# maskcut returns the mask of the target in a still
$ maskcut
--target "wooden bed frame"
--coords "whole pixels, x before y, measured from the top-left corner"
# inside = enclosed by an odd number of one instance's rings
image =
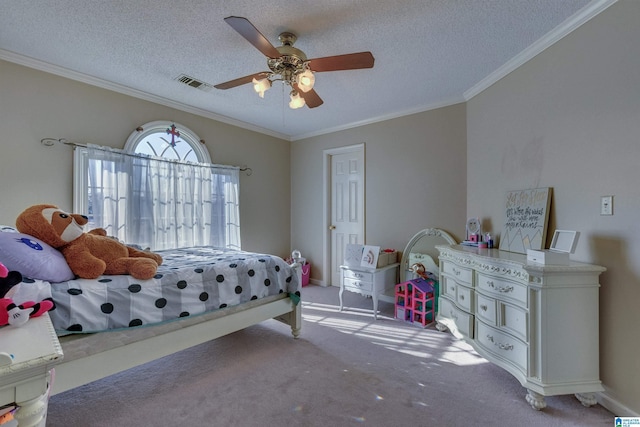
[[[64,355],[62,362],[55,366],[55,376],[51,395],[56,394],[88,383],[217,338],[269,319],[274,318],[291,326],[291,331],[294,338],[299,336],[301,328],[301,303],[296,304],[286,293],[248,302],[241,305],[220,310],[159,325],[139,328],[134,330],[114,331],[83,335],[69,335],[59,339]],[[301,268],[296,268],[296,272],[301,276]]]

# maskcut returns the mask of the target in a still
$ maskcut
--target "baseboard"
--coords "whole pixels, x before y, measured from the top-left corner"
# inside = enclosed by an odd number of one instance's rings
[[[604,386],[605,391],[601,393],[597,393],[596,397],[599,404],[614,414],[614,416],[627,417],[640,417],[639,413],[634,411],[623,404],[611,396],[611,394],[606,386]]]
[[[327,286],[324,281],[316,279],[310,278],[309,283],[313,285],[319,285],[317,286],[327,287]]]

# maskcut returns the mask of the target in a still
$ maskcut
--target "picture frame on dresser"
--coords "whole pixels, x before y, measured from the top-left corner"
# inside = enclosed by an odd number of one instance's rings
[[[525,254],[528,249],[542,250],[546,242],[547,227],[552,193],[552,188],[547,187],[523,190],[511,191],[506,194],[505,199],[504,223],[500,245],[500,250]]]

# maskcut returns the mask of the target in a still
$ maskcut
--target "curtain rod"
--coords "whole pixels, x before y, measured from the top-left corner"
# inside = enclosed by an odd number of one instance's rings
[[[87,144],[71,142],[64,138],[41,138],[41,144],[45,146],[50,147],[58,143],[75,147],[80,147],[87,148]],[[250,167],[246,166],[239,167],[239,166],[232,166],[234,167],[238,167],[239,170],[240,171],[245,172],[247,176],[252,176],[252,170]],[[216,166],[221,166],[220,164]],[[111,148],[113,147],[108,147]]]

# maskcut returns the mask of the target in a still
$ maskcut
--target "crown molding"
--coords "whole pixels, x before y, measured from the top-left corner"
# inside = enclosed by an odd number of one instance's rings
[[[619,0],[594,0],[576,13],[524,50],[493,72],[469,89],[463,93],[464,100],[468,101],[489,87],[545,50],[603,11],[617,2]]]
[[[294,135],[289,139],[292,141],[296,141],[309,138],[354,128],[375,123],[420,113],[466,102],[466,100],[461,97],[455,97],[445,101],[433,104],[420,106],[410,109],[395,112],[391,114],[374,117],[368,119],[318,131],[305,134]]]
[[[6,50],[0,48],[0,59],[38,70],[87,84],[158,104],[231,125],[270,136],[289,141],[290,136],[241,121],[226,116],[213,113],[206,110],[194,107],[162,97],[158,96],[126,86],[115,83],[72,70]]]

